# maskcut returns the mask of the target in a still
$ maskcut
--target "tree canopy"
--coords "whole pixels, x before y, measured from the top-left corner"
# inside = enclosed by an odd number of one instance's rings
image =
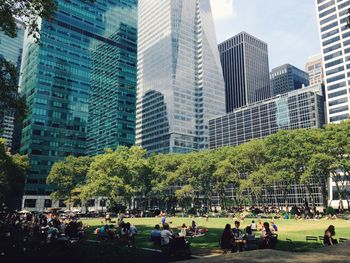
[[[322,190],[322,194],[325,201],[324,206],[327,206],[327,179],[331,176],[336,185],[337,192],[341,199],[349,200],[346,190],[350,181],[349,175],[350,137],[350,120],[341,123],[328,125],[323,129],[303,129],[288,131],[281,131],[264,139],[256,140],[234,147],[224,147],[217,150],[209,151],[193,152],[188,154],[161,154],[148,156],[145,150],[135,146],[130,148],[120,147],[115,151],[107,150],[105,154],[95,156],[91,161],[89,167],[85,166],[86,180],[78,186],[81,190],[79,197],[84,200],[95,197],[101,196],[111,200],[113,204],[123,203],[130,206],[134,199],[143,199],[142,207],[148,208],[152,202],[156,204],[162,203],[164,207],[173,208],[179,206],[186,210],[201,206],[211,207],[211,201],[214,196],[218,197],[222,207],[226,208],[231,204],[241,205],[244,199],[248,196],[257,205],[265,205],[264,191],[272,187],[276,187],[283,193],[284,207],[288,208],[287,193],[294,184],[303,184],[312,196],[312,185],[317,184]],[[55,173],[63,180],[64,191],[58,198],[65,198],[69,195],[65,191],[74,188],[74,182],[69,178],[67,187],[63,174],[72,174],[76,164],[79,168],[79,163],[72,162],[72,157],[65,161],[53,166],[50,176]],[[229,187],[233,193],[233,197],[228,198],[227,191]]]
[[[29,168],[29,162],[27,156],[15,155],[10,155],[6,152],[5,141],[6,140],[0,139],[0,208],[2,208],[3,204],[9,208],[14,208],[15,206],[16,198],[20,197],[23,193],[23,188],[26,174]]]

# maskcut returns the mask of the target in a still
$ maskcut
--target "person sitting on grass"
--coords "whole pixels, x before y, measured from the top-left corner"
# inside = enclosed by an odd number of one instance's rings
[[[243,251],[246,240],[244,240],[244,238],[243,231],[239,229],[240,225],[240,223],[239,221],[235,221],[235,227],[232,231],[235,238],[235,242],[239,251]]]
[[[231,226],[230,224],[226,224],[225,228],[221,237],[220,244],[222,249],[226,250],[230,250],[233,253],[237,251],[237,247],[235,241],[235,237],[233,233],[232,234]]]
[[[241,238],[243,233],[242,232],[239,228],[240,227],[240,223],[239,221],[235,221],[235,226],[232,231],[236,239],[240,239]]]
[[[192,231],[192,235],[194,235],[194,236],[198,234],[198,228],[199,230],[198,226],[195,221],[192,221],[191,230]]]
[[[274,229],[272,228],[270,228],[270,226],[268,222],[265,222],[264,225],[264,227],[262,231],[262,248],[268,248],[272,249],[274,248],[277,241],[276,235],[274,233]]]
[[[325,232],[324,236],[324,240],[323,242],[324,246],[330,246],[334,245],[338,243],[337,239],[333,238],[335,237],[335,227],[332,225],[330,225]]]
[[[133,225],[132,226],[129,222],[126,224],[127,230],[128,228],[129,238],[129,246],[133,247],[134,249],[135,247],[135,235],[136,237],[138,230],[137,232],[137,228]]]
[[[254,220],[253,220],[250,226],[251,230],[253,231],[257,231],[257,225]]]
[[[101,239],[107,239],[108,237],[109,226],[107,225],[100,227],[100,228],[98,232],[98,237]]]
[[[179,235],[179,236],[184,237],[188,236],[187,235],[187,227],[185,223],[183,223],[182,227],[181,225],[181,229]]]
[[[111,215],[108,213],[106,213],[105,219],[105,223],[111,223]]]
[[[155,225],[155,227],[151,232],[151,241],[156,245],[160,245],[161,237],[161,232],[160,227],[157,223],[157,225]]]
[[[274,222],[275,221],[271,221],[271,226],[274,230],[276,233],[278,231],[278,227],[277,226]]]
[[[257,248],[256,240],[255,235],[252,231],[251,227],[250,226],[246,226],[248,227],[246,228],[244,238],[246,242],[245,247],[246,250],[253,250]]]
[[[174,236],[172,232],[170,230],[169,224],[165,223],[163,226],[163,230],[161,232],[161,245],[164,249],[165,248],[169,249],[169,253],[171,254],[173,250],[173,240]]]

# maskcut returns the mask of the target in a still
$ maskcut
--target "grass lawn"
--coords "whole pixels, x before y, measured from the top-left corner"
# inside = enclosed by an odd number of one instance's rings
[[[276,248],[280,250],[290,251],[291,249],[290,245],[286,242],[286,238],[293,240],[292,246],[294,251],[307,251],[312,249],[321,247],[321,242],[306,242],[306,236],[323,236],[325,230],[331,223],[335,226],[337,238],[345,238],[350,239],[350,221],[340,220],[320,220],[316,221],[312,220],[305,220],[297,221],[293,219],[289,220],[276,220],[275,222],[278,227],[278,237],[279,241]],[[196,223],[202,228],[208,228],[209,232],[203,237],[194,238],[190,238],[191,245],[193,253],[195,254],[201,251],[201,253],[210,253],[210,250],[219,250],[219,240],[225,225],[229,223],[234,227],[234,219],[224,218],[209,218],[209,222],[206,222],[205,218],[195,218]],[[125,222],[129,222],[137,227],[138,231],[138,234],[136,238],[136,244],[138,248],[153,248],[153,244],[148,241],[151,230],[153,229],[155,224],[160,224],[160,218],[135,218],[131,219],[125,219]],[[190,225],[193,219],[189,218],[167,218],[167,223],[172,222],[170,225],[174,232],[178,232],[177,228],[183,224]],[[90,226],[88,233],[89,239],[97,239],[96,235],[93,234],[93,230],[103,224],[103,219],[91,219],[82,221],[86,224]],[[249,225],[250,225],[252,219],[245,219],[241,224],[242,229]]]

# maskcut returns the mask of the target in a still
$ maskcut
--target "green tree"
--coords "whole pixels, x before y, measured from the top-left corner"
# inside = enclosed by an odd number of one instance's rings
[[[81,196],[83,200],[99,196],[109,199],[113,205],[120,203],[128,204],[130,208],[132,202],[132,198],[136,195],[138,189],[141,189],[140,184],[140,180],[145,174],[146,169],[145,155],[145,151],[135,146],[131,147],[130,149],[124,146],[120,146],[115,151],[109,150],[105,153],[94,158],[87,175],[87,182],[82,188]]]
[[[47,178],[47,184],[50,184],[54,186],[55,190],[51,195],[52,199],[55,200],[63,199],[69,207],[75,202],[73,201],[79,200],[79,193],[82,186],[86,181],[87,174],[91,163],[94,160],[90,157],[78,157],[68,156],[65,160],[55,163],[52,167],[48,177]]]
[[[266,172],[263,168],[267,161],[266,151],[265,140],[253,140],[249,142],[240,145],[235,148],[235,153],[233,161],[237,175],[240,179],[240,193],[247,192],[254,196],[256,201],[260,202],[262,198],[264,189],[267,187],[266,180]]]
[[[263,168],[269,173],[268,179],[269,183],[274,185],[281,190],[286,209],[288,210],[288,202],[287,195],[292,186],[300,182],[302,175],[306,170],[308,161],[311,157],[311,153],[315,148],[314,144],[308,142],[308,137],[310,134],[308,130],[298,129],[300,130],[282,131],[270,136],[266,140],[266,145],[268,161],[267,165]]]
[[[16,18],[21,19],[25,25],[27,29],[29,34],[35,36],[33,37],[39,38],[39,33],[38,18],[40,18],[52,21],[54,17],[54,13],[57,8],[54,0],[32,0],[28,1],[22,0],[0,0],[0,30],[6,34],[11,37],[16,37],[17,33]]]
[[[56,11],[56,5],[54,0],[32,0],[28,1],[20,0],[0,0],[0,31],[2,31],[8,36],[12,38],[16,37],[18,29],[16,23],[16,19],[21,19],[27,29],[28,34],[33,36],[37,39],[39,39],[39,34],[38,17],[48,20],[52,20],[54,16],[54,12]],[[25,97],[18,94],[18,70],[11,62],[7,61],[3,58],[0,58],[0,121],[6,112],[14,110],[19,117],[23,117],[26,110]]]
[[[339,209],[342,210],[344,209],[343,201],[345,200],[349,203],[349,195],[347,191],[350,185],[350,162],[349,158],[350,154],[350,119],[337,124],[330,124],[326,126],[323,132],[321,151],[314,154],[310,160],[308,169],[305,174],[306,178],[308,176],[315,175],[322,178],[322,182],[327,182],[326,178],[330,177],[334,184],[340,201],[339,204]],[[332,189],[328,189],[328,191],[332,191]]]
[[[227,204],[226,191],[227,187],[231,184],[234,189],[239,187],[239,177],[237,173],[236,173],[233,165],[230,161],[229,159],[225,159],[217,164],[217,168],[213,175],[213,188],[218,195],[219,197],[220,203],[223,207],[223,209],[227,209]]]
[[[186,155],[180,154],[158,154],[150,157],[150,164],[152,168],[153,177],[152,184],[152,189],[151,194],[154,199],[158,201],[158,207],[165,203],[167,209],[176,207],[176,199],[175,192],[178,188],[181,182],[178,180],[177,171],[178,168],[186,157]]]
[[[315,152],[312,156],[309,161],[306,169],[301,178],[301,183],[307,183],[315,179],[321,189],[323,200],[323,206],[328,208],[328,178],[332,177],[333,165],[335,162],[334,158],[324,153],[319,153]]]
[[[195,192],[194,188],[190,185],[185,185],[180,189],[176,190],[175,195],[178,201],[178,202],[183,209],[188,210],[194,203],[195,196]]]
[[[29,168],[29,162],[27,156],[11,155],[7,154],[5,144],[5,140],[0,139],[0,208],[4,204],[11,209],[16,209],[16,201],[23,193],[23,189],[25,178]]]
[[[175,176],[177,183],[182,186],[191,186],[187,189],[193,189],[193,195],[194,197],[193,202],[195,206],[199,206],[201,201],[210,206],[210,201],[212,194],[212,176],[216,169],[216,156],[215,152],[202,151],[204,152],[195,152],[187,154],[176,171]]]
[[[18,95],[18,73],[16,67],[12,63],[7,61],[2,57],[0,57],[0,117],[0,132],[2,128],[2,123],[1,123],[3,119],[5,114],[9,111],[15,110],[16,115],[21,117],[25,115],[26,108],[25,97]]]

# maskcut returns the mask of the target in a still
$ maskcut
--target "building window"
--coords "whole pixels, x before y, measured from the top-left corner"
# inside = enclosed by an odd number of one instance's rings
[[[59,200],[59,207],[62,208],[66,207],[66,206],[64,202],[64,200]]]
[[[44,204],[44,208],[48,208],[52,207],[52,200],[48,199],[45,199]]]
[[[36,199],[25,199],[24,206],[24,207],[31,208],[35,208],[36,206]]]
[[[95,200],[93,199],[89,199],[91,200],[87,200],[86,205],[86,206],[91,207],[95,206]]]

